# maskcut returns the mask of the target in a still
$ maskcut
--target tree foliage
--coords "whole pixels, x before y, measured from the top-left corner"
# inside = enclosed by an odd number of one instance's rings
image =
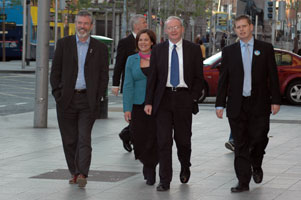
[[[301,4],[300,0],[290,0],[289,8],[293,10],[294,10],[295,14],[295,30],[294,28],[295,32],[295,35],[297,35],[297,29],[298,19],[298,15],[297,15],[299,10],[301,9]]]

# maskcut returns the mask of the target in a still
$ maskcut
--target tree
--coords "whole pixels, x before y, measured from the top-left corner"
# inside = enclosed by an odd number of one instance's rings
[[[294,33],[295,37],[293,42],[294,44],[294,48],[293,50],[296,54],[299,48],[298,49],[298,44],[297,31],[298,19],[298,15],[297,15],[299,10],[301,9],[301,4],[299,0],[290,0],[290,3],[289,8],[292,10],[294,10],[294,15],[295,21],[294,28],[295,26],[294,31]]]
[[[294,32],[296,37],[297,35],[297,31],[298,19],[298,15],[297,15],[299,10],[301,9],[301,2],[298,0],[290,0],[290,4],[289,6],[293,11],[294,9],[294,15],[295,13],[294,19],[295,17],[295,21],[294,28],[295,26]]]

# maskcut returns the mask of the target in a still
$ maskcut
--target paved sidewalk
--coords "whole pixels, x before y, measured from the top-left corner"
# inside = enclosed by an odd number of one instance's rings
[[[109,118],[96,121],[93,131],[93,152],[91,168],[93,175],[88,179],[88,183],[85,189],[81,189],[74,185],[69,185],[66,177],[62,180],[62,176],[68,177],[68,173],[63,173],[67,168],[64,156],[54,108],[48,111],[48,128],[42,129],[33,129],[33,112],[0,117],[0,143],[1,147],[0,158],[0,199],[19,200],[117,200],[241,200],[295,200],[301,197],[301,126],[300,117],[301,107],[282,106],[280,113],[272,118],[269,143],[263,165],[264,175],[263,183],[258,185],[251,181],[250,191],[238,194],[230,194],[230,187],[236,184],[236,180],[233,168],[233,153],[224,148],[224,142],[228,139],[229,127],[226,118],[220,120],[216,118],[213,104],[201,104],[199,114],[193,118],[192,157],[191,178],[188,184],[181,184],[179,178],[180,165],[177,159],[175,147],[173,153],[174,173],[170,191],[165,192],[156,192],[156,185],[152,186],[146,185],[141,173],[141,164],[134,159],[133,153],[127,153],[122,147],[118,134],[122,128],[126,126],[121,109],[121,105],[109,106]],[[31,178],[48,172],[53,172],[42,178]],[[61,172],[61,176],[54,176],[55,172]]]

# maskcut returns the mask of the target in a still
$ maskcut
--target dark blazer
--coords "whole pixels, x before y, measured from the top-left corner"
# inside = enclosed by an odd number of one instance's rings
[[[115,86],[119,86],[121,77],[122,75],[121,89],[122,91],[124,78],[125,67],[127,59],[129,56],[134,54],[137,53],[136,50],[135,39],[132,33],[125,38],[121,39],[118,44],[117,50],[116,63],[114,69],[112,85]]]
[[[251,110],[252,114],[259,116],[260,115],[269,115],[271,111],[270,104],[280,104],[281,100],[278,77],[273,47],[271,44],[254,39],[254,43],[252,65],[252,79],[251,102],[252,109]],[[225,47],[222,52],[222,57],[216,102],[216,107],[226,107],[227,109],[227,116],[230,118],[237,118],[241,109],[243,88],[244,74],[242,57],[241,53],[240,42],[235,43],[235,44]],[[227,107],[226,104],[226,99],[228,96],[227,103]]]
[[[147,88],[145,104],[152,105],[152,112],[155,116],[161,101],[163,95],[166,88],[167,79],[168,75],[169,41],[167,39],[166,41],[157,45],[153,47],[150,62],[151,74],[147,82]],[[183,50],[184,80],[188,87],[189,91],[191,94],[191,101],[193,104],[193,100],[197,100],[201,95],[203,87],[204,82],[203,73],[203,64],[201,60],[201,50],[199,46],[183,39]]]
[[[50,83],[52,87],[52,93],[58,105],[63,109],[67,108],[73,96],[78,72],[78,63],[77,50],[76,39],[75,35],[71,36],[68,36],[58,40],[54,56],[52,63],[50,78]],[[85,61],[84,71],[85,75],[86,86],[89,105],[92,111],[98,111],[100,102],[106,94],[109,79],[108,74],[108,50],[106,45],[102,43],[91,37],[90,38],[90,42]]]

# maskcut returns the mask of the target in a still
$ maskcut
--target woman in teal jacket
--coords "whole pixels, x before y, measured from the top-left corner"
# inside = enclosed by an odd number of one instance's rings
[[[148,29],[144,29],[137,34],[136,39],[136,45],[138,49],[138,53],[128,57],[126,65],[123,92],[123,108],[125,120],[130,123],[130,129],[131,139],[133,143],[135,158],[140,160],[143,164],[143,169],[144,179],[146,179],[146,184],[151,185],[155,184],[156,174],[156,166],[158,162],[155,121],[153,116],[148,116],[144,111],[144,103],[146,90],[147,78],[150,72],[150,60],[151,48],[156,42],[156,37],[153,31]]]

